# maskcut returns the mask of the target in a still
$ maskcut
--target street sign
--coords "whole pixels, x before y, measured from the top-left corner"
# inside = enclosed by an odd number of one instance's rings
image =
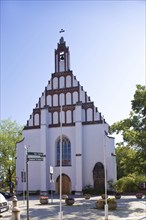
[[[43,161],[43,158],[40,158],[37,157],[33,158],[28,158],[28,161]]]
[[[54,173],[53,168],[53,166],[50,166],[50,174],[53,174]]]
[[[38,152],[28,152],[28,161],[43,161],[43,157],[47,156],[43,154],[44,153]]]
[[[139,183],[139,188],[142,189],[146,189],[146,182],[143,182]]]
[[[28,157],[29,155],[38,156],[43,156],[43,153],[39,152],[28,152]]]

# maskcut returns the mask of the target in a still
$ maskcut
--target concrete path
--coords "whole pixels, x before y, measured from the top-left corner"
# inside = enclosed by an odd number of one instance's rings
[[[75,197],[75,202],[73,206],[66,206],[65,202],[63,199],[62,202],[63,220],[98,220],[104,220],[104,211],[95,209],[95,206],[96,200],[100,198],[101,197],[97,196],[95,197],[91,197],[91,199],[90,200],[86,200],[82,197]],[[136,199],[136,197],[134,196],[122,196],[122,198],[118,200],[117,201],[117,210],[113,211],[109,211],[108,216],[108,220],[146,220],[146,198],[140,199]],[[41,205],[39,202],[39,196],[35,196],[31,197],[30,195],[29,208],[29,220],[48,220],[46,219],[55,220],[59,220],[59,216],[58,216],[60,209],[60,203],[59,198],[60,197],[56,196],[53,198],[53,203],[51,203],[51,199],[49,200],[49,204],[45,205]],[[26,207],[26,202],[22,198],[18,198],[18,205],[21,211],[21,219],[23,220],[27,220]],[[7,212],[3,213],[1,218],[0,219],[9,220],[11,219],[11,209]],[[12,203],[13,202],[9,201],[11,207]],[[114,196],[108,196],[112,198]]]

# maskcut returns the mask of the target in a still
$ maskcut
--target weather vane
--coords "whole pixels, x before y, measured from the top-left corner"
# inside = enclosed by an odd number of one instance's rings
[[[64,39],[63,36],[60,38],[60,43],[64,43]],[[59,32],[60,34],[66,31],[64,29],[61,29]],[[63,34],[62,34],[63,35]]]
[[[58,32],[61,33],[66,32],[64,31],[66,30],[62,29]]]

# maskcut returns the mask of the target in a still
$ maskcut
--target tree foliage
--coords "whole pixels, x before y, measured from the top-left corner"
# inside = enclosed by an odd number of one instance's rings
[[[132,192],[136,192],[140,191],[140,183],[146,182],[146,178],[145,176],[133,174],[134,175],[129,175],[125,177],[120,178],[115,184],[114,187],[116,190],[116,191],[123,192],[128,192],[128,193]]]
[[[113,124],[110,128],[110,132],[118,134],[121,133],[123,138],[123,142],[117,144],[120,146],[125,146],[133,148],[135,150],[135,154],[134,157],[139,164],[140,172],[141,173],[146,173],[146,88],[145,86],[137,85],[136,88],[135,95],[134,93],[134,98],[131,102],[131,111],[129,116],[130,117],[123,120],[117,122]]]
[[[12,121],[9,119],[5,120],[2,120],[0,124],[0,175],[1,183],[3,187],[9,187],[11,193],[13,190],[13,188],[15,184],[15,178],[16,162],[15,164],[16,156],[16,143],[20,141],[22,138],[22,126],[19,125],[16,121]]]
[[[138,174],[139,165],[137,168],[136,159],[136,152],[135,150],[130,148],[131,147],[119,146],[116,148],[116,152],[117,168],[117,179],[119,179],[125,176],[128,176],[130,174],[135,173],[137,172]]]

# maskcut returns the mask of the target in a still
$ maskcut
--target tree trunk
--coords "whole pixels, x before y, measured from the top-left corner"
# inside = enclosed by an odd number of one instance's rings
[[[9,168],[8,172],[9,176],[9,180],[8,178],[9,184],[9,189],[10,193],[13,193],[13,188],[12,177],[11,168]]]

